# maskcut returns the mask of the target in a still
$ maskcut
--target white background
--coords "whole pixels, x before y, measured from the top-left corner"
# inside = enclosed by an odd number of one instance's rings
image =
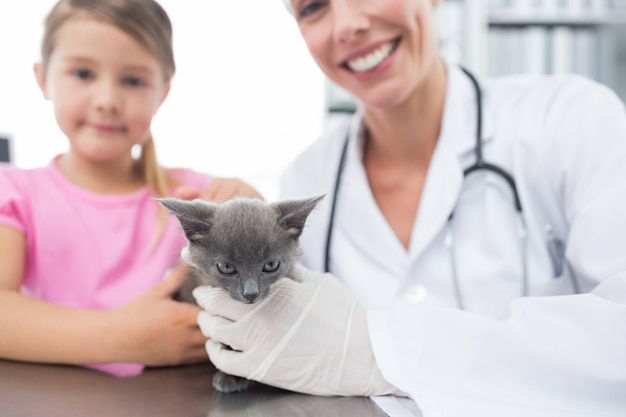
[[[174,47],[177,69],[170,94],[153,121],[153,132],[160,162],[167,167],[188,167],[217,176],[237,176],[259,188],[270,201],[277,197],[277,177],[290,160],[321,133],[324,123],[324,78],[310,57],[293,19],[280,0],[159,0],[170,16],[174,30]],[[30,168],[44,165],[67,148],[67,141],[56,125],[50,103],[44,100],[37,86],[32,69],[38,58],[44,18],[56,0],[36,0],[20,1],[0,0],[0,134],[9,134],[13,139],[13,164],[22,168]]]

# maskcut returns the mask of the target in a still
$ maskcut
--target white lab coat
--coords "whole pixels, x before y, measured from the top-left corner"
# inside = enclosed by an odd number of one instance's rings
[[[352,132],[338,199],[331,245],[331,271],[351,289],[359,301],[367,308],[370,336],[379,367],[386,379],[414,398],[425,417],[484,416],[626,416],[626,114],[623,103],[607,88],[578,76],[540,77],[515,77],[479,80],[483,94],[483,152],[486,161],[502,167],[516,178],[528,229],[528,272],[530,297],[522,297],[522,260],[512,196],[504,180],[491,173],[474,173],[464,181],[462,171],[475,161],[476,96],[469,79],[456,66],[448,67],[448,86],[441,132],[428,173],[408,251],[401,245],[374,202],[361,161],[362,129],[360,114],[335,128],[303,152],[282,175],[282,197],[326,196],[310,216],[301,240],[304,264],[322,271],[330,204],[341,149],[349,124]],[[455,250],[465,311],[458,309],[454,294],[450,257],[444,242],[446,219],[455,205]],[[393,398],[375,399],[391,415],[411,415]],[[547,226],[565,248],[564,259],[550,254]],[[582,294],[574,295],[573,274]]]

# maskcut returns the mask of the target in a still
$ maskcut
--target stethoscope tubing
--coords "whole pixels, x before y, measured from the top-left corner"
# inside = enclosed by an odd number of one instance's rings
[[[339,162],[332,196],[329,221],[327,230],[324,255],[324,270],[326,273],[330,272],[330,254],[335,215],[339,189],[344,169],[349,141],[349,130],[344,142]]]

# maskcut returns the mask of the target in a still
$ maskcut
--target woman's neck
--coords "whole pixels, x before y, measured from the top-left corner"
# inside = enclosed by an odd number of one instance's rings
[[[427,76],[401,105],[388,109],[380,109],[366,108],[364,114],[365,123],[368,130],[368,137],[366,147],[367,157],[395,163],[405,161],[415,164],[416,158],[427,164],[433,153],[439,136],[445,100],[447,81],[447,76],[445,66],[441,60],[437,60]]]
[[[123,194],[136,191],[145,185],[137,166],[136,162],[129,156],[128,160],[118,161],[114,163],[100,163],[87,160],[70,152],[60,156],[57,160],[57,167],[68,180],[80,187],[95,193],[102,194]]]

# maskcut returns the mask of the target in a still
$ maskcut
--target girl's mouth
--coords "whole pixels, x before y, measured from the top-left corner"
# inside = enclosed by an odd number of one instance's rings
[[[373,70],[381,64],[396,50],[401,38],[399,37],[380,46],[380,47],[366,55],[350,60],[345,61],[342,66],[352,72],[358,73],[362,73]]]
[[[123,127],[116,125],[97,123],[89,123],[88,125],[90,128],[99,132],[106,133],[119,133],[123,131]]]

